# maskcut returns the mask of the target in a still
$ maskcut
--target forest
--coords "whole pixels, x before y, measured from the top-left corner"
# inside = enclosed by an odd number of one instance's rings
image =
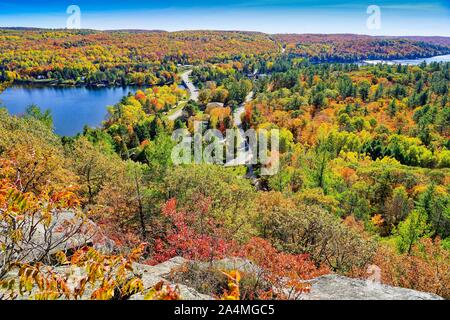
[[[5,30],[0,32],[0,69],[4,88],[12,82],[49,82],[63,84],[106,85],[144,83],[151,86],[124,97],[118,104],[108,107],[108,117],[99,128],[87,128],[75,137],[59,137],[53,131],[52,114],[32,105],[23,116],[13,116],[4,108],[0,109],[0,263],[0,298],[80,299],[90,285],[93,299],[126,299],[132,294],[144,291],[142,281],[131,274],[135,261],[152,266],[176,257],[205,262],[234,257],[249,260],[263,270],[257,275],[234,270],[200,269],[188,264],[178,277],[200,292],[221,299],[294,299],[308,290],[303,281],[331,273],[364,279],[371,264],[380,267],[382,283],[450,297],[450,62],[413,65],[363,65],[356,63],[363,59],[422,57],[450,53],[450,43],[439,39],[378,38],[353,36],[270,35],[240,32],[128,32]],[[280,171],[272,176],[263,176],[261,162],[253,166],[254,179],[247,179],[248,166],[229,167],[207,164],[173,165],[171,155],[175,142],[170,138],[174,130],[181,128],[193,132],[196,120],[222,132],[235,127],[235,111],[241,104],[245,108],[241,118],[244,129],[280,129]],[[84,221],[76,231],[87,233],[92,222],[102,232],[88,242],[104,245],[112,242],[114,249],[106,253],[94,246],[52,253],[52,243],[37,250],[42,253],[30,261],[27,257],[34,251],[33,236],[38,222],[49,228],[59,212],[70,212]],[[74,289],[53,269],[45,269],[47,265],[84,268],[89,275]],[[149,299],[180,299],[175,289],[160,284],[143,294]],[[197,101],[189,100],[189,92],[181,87],[181,74],[187,67],[192,69],[191,79],[199,89]],[[182,104],[182,115],[173,120],[167,114]],[[74,236],[74,230],[64,232],[66,238]],[[18,268],[17,277],[10,276]]]
[[[358,62],[365,59],[392,59],[428,57],[450,53],[450,42],[448,38],[430,37],[375,37],[345,34],[339,35],[303,35],[287,34],[271,35],[255,32],[191,31],[172,32],[156,31],[149,32],[131,31],[115,31],[103,32],[91,30],[76,31],[37,29],[0,29],[0,82],[16,81],[14,82],[69,85],[109,86],[130,84],[143,85],[168,85],[176,82],[176,69],[179,64],[198,64],[203,62],[226,63],[232,61],[246,65],[245,60],[257,58],[266,61],[279,53],[282,47],[291,57],[306,57],[312,62]]]
[[[296,34],[282,34],[280,35],[275,35],[275,39],[283,45],[288,53],[303,57],[309,57],[312,62],[354,62],[366,59],[384,59],[388,60],[405,58],[410,59],[448,54],[450,43],[449,39],[445,37],[374,37],[363,35],[342,34],[338,35]]]

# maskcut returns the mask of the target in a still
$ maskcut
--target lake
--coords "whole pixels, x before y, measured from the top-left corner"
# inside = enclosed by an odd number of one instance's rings
[[[376,64],[380,63],[393,65],[397,64],[408,65],[418,65],[422,63],[424,61],[428,63],[437,62],[450,62],[450,54],[448,55],[444,55],[427,58],[414,59],[410,59],[388,60],[367,60],[363,61],[363,64]]]
[[[139,88],[135,87],[115,87],[111,88],[107,87],[99,88],[73,87],[65,87],[17,86],[12,86],[0,94],[0,102],[8,109],[11,114],[18,115],[23,114],[31,104],[35,104],[43,110],[50,109],[52,113],[56,133],[63,136],[73,136],[82,131],[85,125],[92,127],[99,127],[107,115],[107,106],[116,104],[126,95],[130,92],[134,92]],[[430,58],[410,60],[393,60],[389,61],[377,60],[370,60],[364,61],[364,64],[373,64],[380,63],[417,65],[424,61],[429,62],[450,62],[450,55],[443,55]]]
[[[130,92],[134,92],[139,88],[135,87],[90,88],[82,87],[51,87],[29,86],[13,86],[8,88],[0,94],[0,103],[8,109],[11,114],[18,115],[23,114],[31,104],[35,104],[43,110],[50,109],[53,117],[55,130],[56,133],[63,136],[73,136],[82,131],[85,125],[93,127],[98,127],[107,116],[107,106],[116,104],[126,95]]]

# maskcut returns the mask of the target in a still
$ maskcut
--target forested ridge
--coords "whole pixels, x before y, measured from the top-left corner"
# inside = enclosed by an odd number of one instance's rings
[[[356,62],[366,59],[392,59],[428,57],[450,53],[450,44],[448,38],[438,37],[375,37],[345,34],[329,35],[303,35],[289,34],[269,35],[257,32],[191,31],[170,32],[158,31],[104,31],[86,30],[78,31],[35,29],[2,29],[0,33],[0,56],[1,68],[0,81],[32,82],[71,85],[79,84],[92,86],[137,84],[158,85],[170,84],[176,81],[176,64],[193,64],[204,61],[216,63],[232,59],[236,61],[254,56],[271,56],[280,53],[282,46],[290,56],[308,57],[313,62]]]
[[[419,65],[363,65],[328,61],[358,61],[364,58],[406,58],[448,53],[449,45],[444,39],[386,39],[347,35],[274,35],[240,32],[130,32],[7,30],[0,32],[0,65],[4,82],[44,80],[86,84],[145,83],[152,86],[135,92],[108,109],[108,117],[99,128],[86,128],[74,138],[54,135],[51,113],[32,105],[23,116],[11,116],[4,108],[0,109],[0,252],[0,280],[3,287],[0,298],[16,298],[22,295],[40,299],[79,298],[91,287],[90,299],[127,299],[130,295],[143,292],[148,299],[180,299],[177,289],[160,284],[146,292],[141,279],[131,272],[134,262],[154,265],[179,256],[194,261],[210,262],[231,257],[247,259],[262,269],[258,274],[210,268],[204,271],[189,263],[173,277],[203,293],[222,299],[293,299],[309,290],[304,280],[331,273],[366,279],[369,266],[379,267],[383,283],[450,297],[450,63],[423,63]],[[194,121],[202,121],[206,129],[228,130],[235,127],[236,110],[242,105],[244,111],[241,118],[244,129],[280,129],[280,171],[271,177],[261,175],[262,163],[252,166],[252,179],[248,179],[248,166],[226,167],[216,164],[172,164],[171,152],[176,143],[170,138],[176,128],[194,132]],[[84,222],[80,232],[87,234],[86,220],[95,224],[102,236],[89,239],[89,246],[54,252],[51,245],[42,247],[40,256],[30,261],[24,247],[35,253],[33,234],[38,222],[46,231],[59,212],[72,212]],[[86,270],[88,277],[74,289],[56,271],[44,269],[48,266],[75,266]],[[192,69],[191,80],[199,88],[198,101],[189,100],[190,91],[180,88],[182,73]],[[183,112],[172,121],[168,114],[177,107]],[[111,241],[114,249],[107,253],[101,250]],[[18,269],[16,278],[11,272]]]
[[[294,34],[286,34],[284,35],[275,35],[275,39],[284,45],[287,52],[296,55],[310,58],[312,62],[355,62],[367,59],[382,59],[386,60],[399,59],[409,59],[420,58],[444,54],[448,54],[450,43],[449,38],[443,37],[386,37],[380,36],[374,37],[362,35],[343,34],[331,35],[304,34],[300,35]]]

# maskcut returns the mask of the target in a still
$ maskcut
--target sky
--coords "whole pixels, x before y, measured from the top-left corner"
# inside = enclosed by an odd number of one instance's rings
[[[400,1],[396,0],[342,1],[318,0],[195,0],[191,1],[169,0],[110,0],[106,1],[90,0],[14,0],[0,0],[0,27],[22,27],[67,28],[67,19],[72,16],[66,12],[69,5],[77,5],[80,9],[80,27],[86,29],[108,30],[115,29],[135,29],[175,31],[180,30],[230,30],[259,31],[267,33],[351,33],[375,35],[417,35],[450,36],[450,0],[422,0]],[[367,11],[370,5],[378,5],[379,11]],[[368,28],[367,22],[369,18],[370,23]]]

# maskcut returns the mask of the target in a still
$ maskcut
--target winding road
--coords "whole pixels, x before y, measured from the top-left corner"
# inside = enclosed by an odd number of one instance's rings
[[[250,163],[254,156],[251,149],[247,147],[248,144],[245,138],[244,140],[245,133],[242,125],[242,121],[241,117],[245,110],[245,105],[253,100],[254,93],[252,90],[247,96],[244,102],[235,110],[233,114],[234,124],[238,129],[238,133],[237,140],[239,144],[237,150],[237,154],[235,159],[226,163],[225,167],[237,166],[242,165],[247,165],[249,170],[248,173],[248,177],[253,177],[253,167]]]
[[[190,96],[189,100],[192,100],[196,102],[198,101],[199,94],[198,87],[197,89],[193,83],[192,83],[190,79],[190,75],[192,74],[193,70],[189,70],[185,72],[181,75],[181,76],[183,83],[187,88],[190,94]],[[180,109],[173,113],[172,115],[168,116],[169,120],[174,121],[183,115],[183,108],[180,108]],[[184,100],[177,105],[177,107],[181,104],[187,103]]]
[[[245,105],[253,100],[254,94],[252,90],[246,97],[244,102],[233,112],[233,121],[234,125],[238,130],[237,140],[239,144],[237,152],[236,158],[229,162],[225,163],[225,167],[247,165],[249,170],[247,176],[249,178],[253,178],[254,176],[252,163],[250,163],[254,156],[251,149],[249,148],[246,139],[244,139],[245,133],[243,128],[241,116],[245,111]],[[181,75],[183,83],[187,88],[190,94],[190,100],[197,102],[199,97],[199,89],[194,85],[190,79],[193,70],[188,70]],[[181,108],[167,117],[172,121],[174,121],[182,116],[183,112],[183,108]],[[177,107],[186,102],[185,100],[179,103]]]

